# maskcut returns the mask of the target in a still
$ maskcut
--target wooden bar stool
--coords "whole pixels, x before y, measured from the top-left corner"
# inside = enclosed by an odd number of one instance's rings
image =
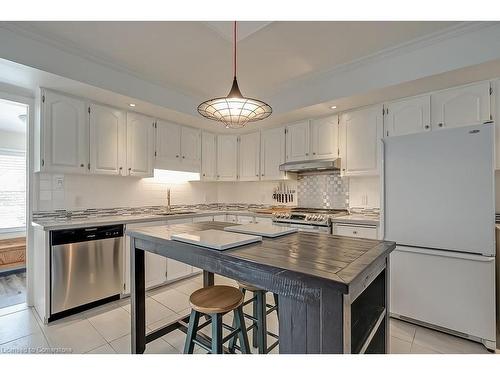
[[[195,344],[199,345],[212,354],[222,354],[224,351],[223,344],[227,341],[237,337],[241,346],[241,352],[245,354],[251,354],[248,339],[243,312],[244,295],[241,291],[234,287],[222,285],[203,287],[197,290],[190,295],[190,304],[192,308],[184,350],[185,354],[193,354]],[[211,323],[212,335],[210,347],[197,339],[197,335],[198,331],[205,327]],[[223,323],[222,319],[223,315],[233,310],[234,318],[232,327]],[[203,314],[211,318],[200,325],[200,318]],[[223,327],[231,332],[227,336],[223,337]]]
[[[253,322],[247,329],[247,331],[253,330],[252,345],[258,349],[259,354],[268,354],[272,349],[278,345],[279,336],[267,330],[267,316],[274,311],[278,312],[278,298],[277,294],[273,293],[275,304],[274,306],[266,303],[266,291],[251,285],[242,282],[238,282],[239,288],[243,295],[248,291],[253,293],[253,297],[243,303],[243,306],[252,303],[253,312],[252,315],[244,314],[244,316]],[[229,348],[229,352],[234,352],[234,348],[239,348],[236,344],[236,336],[230,341]],[[268,347],[267,342],[267,337],[268,335],[278,340]],[[237,323],[235,319],[233,322],[233,327]]]

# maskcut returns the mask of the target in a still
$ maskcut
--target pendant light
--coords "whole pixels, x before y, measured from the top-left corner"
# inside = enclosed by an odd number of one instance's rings
[[[257,99],[249,98],[243,96],[238,86],[236,74],[237,74],[237,40],[236,36],[237,28],[237,24],[235,20],[234,25],[234,63],[233,67],[234,71],[232,87],[227,97],[221,97],[208,100],[200,104],[197,109],[200,114],[206,118],[217,121],[222,122],[226,128],[240,128],[251,122],[262,120],[270,116],[272,112],[272,108],[264,102]]]

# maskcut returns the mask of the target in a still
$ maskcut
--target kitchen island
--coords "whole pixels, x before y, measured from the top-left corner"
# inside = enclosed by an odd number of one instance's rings
[[[144,255],[147,251],[204,269],[204,286],[213,285],[215,273],[250,284],[279,295],[279,353],[389,353],[389,254],[396,247],[394,242],[380,241],[304,232],[299,232],[223,251],[219,251],[172,240],[171,235],[185,232],[223,228],[235,224],[215,222],[200,222],[200,223],[147,227],[126,231],[131,238],[131,285],[132,353],[143,353],[148,343],[176,329],[186,331],[189,316],[146,334],[145,315],[145,276]],[[199,341],[207,341],[207,337],[200,333]]]

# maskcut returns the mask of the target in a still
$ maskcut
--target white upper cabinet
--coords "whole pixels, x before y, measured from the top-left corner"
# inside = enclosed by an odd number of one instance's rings
[[[186,170],[196,172],[200,172],[201,150],[201,130],[187,127],[181,127],[181,154],[182,170]]]
[[[154,140],[155,120],[149,117],[135,113],[128,112],[127,115],[127,174],[131,176],[145,177],[149,177],[153,176],[154,144]]]
[[[285,173],[280,171],[279,166],[285,162],[285,129],[281,127],[277,128],[261,131],[261,180],[277,180],[285,178]]]
[[[182,126],[162,120],[157,120],[156,131],[156,150],[155,167],[161,169],[176,170],[194,172],[200,172],[201,146],[201,134],[200,130]]]
[[[338,140],[338,115],[312,120],[310,126],[311,149],[310,156],[311,159],[323,159],[337,157],[339,145]]]
[[[482,82],[445,90],[431,94],[431,108],[432,130],[479,124],[486,122],[490,120],[490,82]]]
[[[380,157],[383,119],[382,110],[382,104],[349,112],[343,113],[341,117],[342,148],[341,157],[343,173],[348,176],[363,175],[375,175],[379,174],[379,165]]]
[[[423,96],[413,97],[385,104],[384,128],[385,128],[384,136],[395,136],[413,134],[431,130],[431,99],[430,95],[425,95]]]
[[[180,166],[181,150],[181,126],[176,124],[161,120],[157,120],[156,125],[156,150],[155,167],[162,169],[176,169]]]
[[[88,150],[88,126],[87,107],[85,102],[81,100],[63,95],[47,90],[42,90],[41,119],[41,158],[40,163],[41,170],[51,172],[74,173],[86,173],[89,161]]]
[[[126,168],[126,115],[123,111],[110,107],[94,104],[90,104],[90,172],[96,174],[121,175],[127,175],[125,168]]]
[[[204,132],[202,132],[202,141],[201,152],[202,150],[201,165],[202,170],[201,173],[201,179],[207,181],[212,181],[216,180],[217,176],[216,164],[217,156],[216,149],[217,151],[216,142],[217,138],[215,134]]]
[[[238,137],[235,135],[219,135],[217,141],[217,179],[221,181],[235,181],[238,177],[238,156],[237,141]]]
[[[260,133],[258,132],[242,135],[241,134],[239,142],[239,179],[242,181],[255,181],[260,179]]]
[[[296,161],[300,161],[309,159],[310,151],[310,141],[309,134],[310,132],[309,121],[304,121],[299,123],[293,124],[286,126],[286,162]]]

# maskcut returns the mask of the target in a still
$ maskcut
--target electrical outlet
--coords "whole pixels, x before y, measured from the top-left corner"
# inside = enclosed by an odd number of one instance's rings
[[[64,190],[64,176],[62,175],[53,175],[52,185],[52,189],[58,191]]]

